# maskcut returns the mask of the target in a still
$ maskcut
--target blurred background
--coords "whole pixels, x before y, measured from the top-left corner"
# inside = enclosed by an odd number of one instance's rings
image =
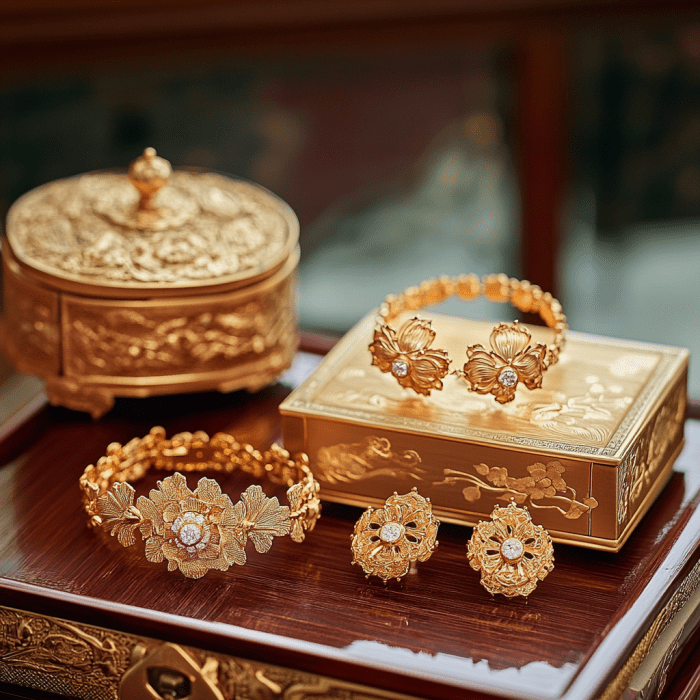
[[[0,8],[0,214],[23,192],[47,181],[105,167],[125,167],[149,145],[177,166],[202,166],[259,182],[289,202],[301,220],[300,318],[303,329],[340,334],[391,293],[438,274],[504,272],[536,282],[560,298],[574,330],[691,348],[690,395],[700,401],[700,129],[700,10],[695,2],[580,0],[273,0],[224,1],[202,0],[5,0]],[[511,320],[507,308],[462,305],[448,311]]]

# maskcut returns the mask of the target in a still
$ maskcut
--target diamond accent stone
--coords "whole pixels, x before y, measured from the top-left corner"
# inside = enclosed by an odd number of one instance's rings
[[[183,544],[187,546],[192,546],[199,542],[203,533],[201,527],[195,523],[189,522],[182,527],[178,533],[178,537]]]
[[[387,543],[393,543],[399,539],[403,533],[404,529],[402,525],[394,522],[388,522],[383,525],[379,533],[379,536],[381,540]]]
[[[498,376],[498,380],[501,385],[505,387],[510,387],[518,383],[518,378],[517,374],[514,369],[510,367],[507,367],[502,370]]]
[[[501,555],[508,561],[514,561],[520,558],[523,554],[524,549],[522,544],[517,538],[509,538],[504,541],[501,546]]]
[[[407,362],[403,360],[397,360],[392,363],[391,371],[394,376],[400,378],[405,377],[408,373],[409,367]]]

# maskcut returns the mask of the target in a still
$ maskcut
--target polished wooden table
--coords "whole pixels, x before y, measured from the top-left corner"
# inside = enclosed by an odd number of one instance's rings
[[[666,489],[619,555],[556,545],[556,568],[528,600],[489,597],[464,557],[469,529],[441,525],[438,552],[398,584],[367,581],[351,562],[349,538],[358,510],[326,503],[321,521],[302,545],[281,537],[264,556],[251,551],[246,566],[212,573],[192,581],[145,560],[138,544],[130,551],[87,527],[77,485],[84,466],[102,456],[108,443],[144,434],[156,423],[169,432],[185,430],[227,431],[261,448],[280,437],[278,404],[318,360],[304,352],[289,379],[257,394],[210,394],[121,401],[100,423],[68,410],[43,406],[39,396],[12,428],[0,436],[0,691],[11,697],[61,697],[57,695],[11,695],[4,672],[14,671],[23,642],[16,623],[3,618],[3,609],[16,609],[36,619],[50,618],[195,647],[208,652],[291,669],[325,679],[326,691],[295,695],[289,689],[259,697],[303,697],[352,698],[383,697],[468,698],[505,697],[580,700],[602,696],[634,671],[629,660],[635,650],[644,659],[644,640],[650,629],[665,628],[700,580],[699,552],[700,528],[700,423],[688,421],[686,446]],[[690,634],[681,662],[670,656],[666,690],[680,697],[698,683],[698,650],[689,654],[698,640]],[[234,497],[248,482],[235,475],[221,483]],[[45,652],[61,675],[60,649]],[[155,475],[136,485],[139,493],[155,484]],[[371,686],[373,695],[353,689],[352,683]],[[14,643],[12,654],[3,649],[3,634]],[[26,633],[25,648],[31,646],[31,633]]]

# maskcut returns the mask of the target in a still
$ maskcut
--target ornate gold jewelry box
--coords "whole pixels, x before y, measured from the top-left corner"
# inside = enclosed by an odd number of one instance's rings
[[[380,505],[387,494],[417,486],[421,494],[431,499],[436,516],[445,521],[472,526],[496,506],[513,500],[528,507],[535,522],[547,528],[555,541],[618,552],[665,484],[682,446],[687,393],[687,350],[570,333],[559,363],[548,372],[541,389],[518,393],[514,402],[501,406],[490,397],[468,392],[459,377],[446,376],[444,389],[426,398],[410,394],[371,364],[369,348],[377,314],[373,311],[343,338],[308,379],[281,404],[285,448],[308,453],[324,499],[363,507]],[[493,323],[434,315],[433,326],[452,358],[462,358],[468,344],[488,337]],[[531,328],[535,342],[546,340],[546,329]]]
[[[5,313],[0,334],[5,352],[18,370],[44,378],[51,402],[100,416],[112,407],[115,396],[143,397],[157,394],[209,390],[259,389],[273,380],[290,365],[297,343],[295,295],[299,224],[292,210],[279,198],[256,185],[209,172],[175,170],[150,148],[131,165],[130,173],[96,172],[43,185],[20,198],[9,211],[3,252]]]

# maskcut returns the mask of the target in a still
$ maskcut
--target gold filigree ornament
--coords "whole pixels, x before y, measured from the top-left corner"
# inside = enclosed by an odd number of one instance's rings
[[[392,374],[401,386],[426,396],[443,387],[442,379],[448,374],[450,360],[447,351],[431,347],[436,335],[429,321],[415,317],[405,322],[397,332],[389,324],[404,313],[442,302],[453,296],[466,300],[474,300],[481,296],[498,303],[509,302],[523,313],[538,313],[547,326],[556,332],[551,345],[532,344],[530,331],[516,322],[509,324],[501,323],[494,328],[490,337],[491,351],[478,344],[469,346],[466,351],[468,360],[463,369],[453,373],[465,380],[469,390],[481,394],[491,394],[501,404],[513,401],[519,382],[529,389],[541,388],[544,372],[559,359],[568,325],[559,302],[538,286],[499,274],[480,277],[472,274],[451,278],[445,276],[428,280],[397,295],[389,295],[380,308],[377,328],[369,348],[375,365],[383,372]]]
[[[472,568],[481,573],[481,583],[491,595],[502,594],[509,597],[528,596],[534,591],[539,581],[543,580],[554,567],[553,545],[548,532],[542,527],[533,523],[527,508],[520,508],[513,501],[506,507],[495,506],[490,521],[481,521],[475,526],[467,547],[467,557]]]
[[[88,466],[79,480],[84,502],[92,526],[100,526],[126,547],[135,545],[137,530],[145,542],[145,559],[158,563],[167,560],[169,571],[178,569],[188,578],[200,578],[212,569],[224,571],[234,564],[243,565],[246,561],[246,544],[249,539],[259,553],[270,550],[273,538],[289,534],[294,541],[301,543],[320,517],[319,486],[309,468],[307,455],[301,454],[292,459],[287,451],[276,445],[262,453],[224,433],[217,433],[211,438],[204,432],[180,433],[167,440],[163,427],[154,427],[146,437],[134,439],[124,445],[112,442],[96,464]],[[126,481],[141,478],[150,467],[165,470],[232,472],[239,469],[257,478],[265,476],[274,483],[288,486],[287,495],[289,506],[280,505],[277,497],[268,498],[259,485],[248,486],[235,506],[214,479],[202,477],[194,490],[189,489],[185,476],[179,471],[158,482],[158,488],[150,491],[149,497],[141,496],[135,501],[135,489]]]
[[[422,497],[415,487],[409,493],[402,495],[395,493],[386,499],[384,507],[378,509],[368,508],[356,522],[351,544],[353,555],[353,564],[360,564],[368,579],[370,575],[376,575],[386,582],[393,577],[399,580],[408,573],[411,563],[418,561],[427,561],[438,546],[436,538],[439,522],[433,515],[430,499]]]

